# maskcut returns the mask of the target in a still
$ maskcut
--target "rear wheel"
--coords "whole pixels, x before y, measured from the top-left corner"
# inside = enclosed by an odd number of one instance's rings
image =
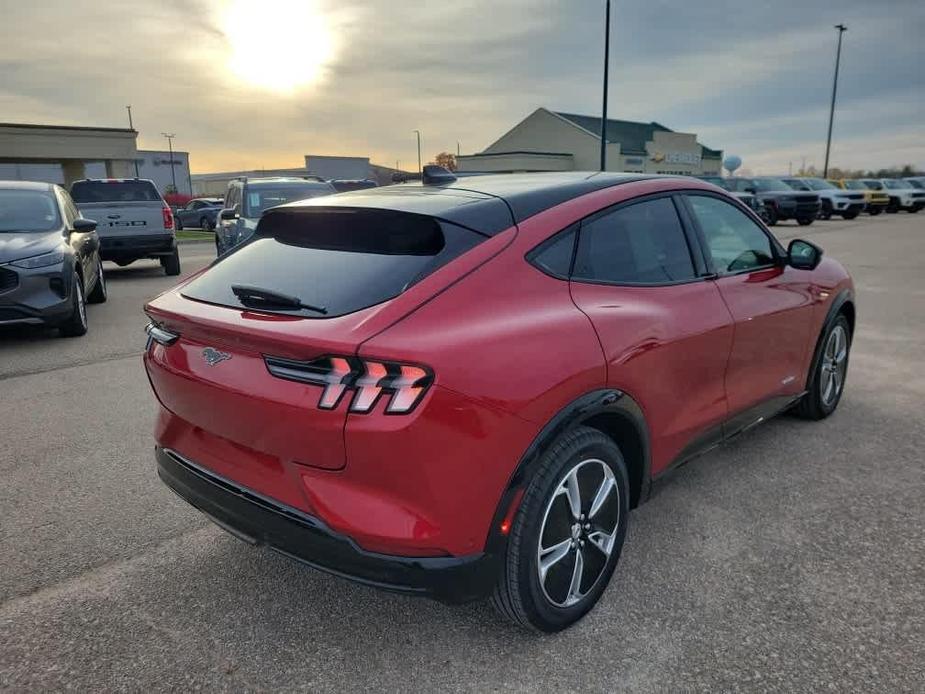
[[[555,632],[572,625],[592,609],[606,588],[620,555],[627,528],[629,497],[628,477],[621,453],[612,440],[595,429],[579,427],[564,434],[545,452],[514,519],[501,573],[492,600],[493,605],[504,616],[518,625],[544,632]]]
[[[86,312],[86,307],[83,287],[83,283],[80,277],[75,273],[73,277],[73,281],[71,290],[72,304],[72,311],[70,316],[63,322],[59,326],[59,331],[62,336],[67,337],[74,337],[86,334],[88,327]]]
[[[883,210],[878,205],[877,207],[873,207],[868,210],[868,211],[871,216],[875,216],[880,215]]]
[[[910,208],[907,208],[907,212],[911,214],[914,214],[919,212],[922,208],[917,206],[914,206]]]
[[[886,208],[886,213],[894,214],[898,212],[900,208],[899,199],[897,198],[890,198],[890,202],[888,204]]]
[[[818,420],[829,416],[837,407],[843,392],[847,371],[851,337],[850,327],[844,315],[839,315],[824,335],[821,350],[807,392],[796,407],[796,413],[804,418]]]
[[[181,271],[179,255],[178,249],[174,249],[172,255],[161,257],[160,262],[164,269],[167,276],[175,276],[179,275]]]
[[[841,215],[844,220],[851,220],[855,219],[858,215],[860,213],[856,212],[846,212],[842,214]]]
[[[799,226],[807,226],[813,223],[814,219],[810,217],[801,217],[797,219]]]
[[[92,292],[88,295],[87,300],[88,303],[95,304],[105,303],[108,297],[106,283],[101,259],[98,259],[96,283]]]

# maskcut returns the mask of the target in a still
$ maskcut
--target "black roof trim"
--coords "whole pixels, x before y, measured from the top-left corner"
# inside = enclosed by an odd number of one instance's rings
[[[0,123],[0,127],[6,127],[32,129],[50,129],[63,130],[86,131],[116,132],[137,134],[137,130],[126,128],[104,127],[82,126],[57,125],[39,124],[13,123]]]
[[[383,209],[430,216],[460,225],[488,235],[494,235],[532,216],[576,197],[620,184],[663,176],[603,172],[546,172],[521,174],[491,174],[463,177],[444,185],[425,185],[415,182],[358,191],[294,202],[272,209],[339,208]]]
[[[565,156],[572,157],[575,155],[570,152],[557,152],[537,151],[515,150],[509,150],[511,151],[485,152],[468,155],[460,155],[459,158],[476,157],[489,157],[496,156],[519,155],[531,155],[554,156]]]

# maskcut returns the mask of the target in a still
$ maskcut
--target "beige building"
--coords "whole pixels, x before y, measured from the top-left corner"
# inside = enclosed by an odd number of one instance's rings
[[[504,172],[598,170],[600,162],[600,144],[601,118],[556,112],[540,107],[479,154],[459,156],[457,163],[459,172]],[[619,120],[608,120],[606,130],[607,170],[646,173],[699,175],[720,175],[723,151],[708,148],[697,142],[696,134],[676,132],[656,122],[647,123]]]
[[[68,185],[75,180],[87,177],[87,167],[91,164],[105,172],[105,177],[130,177],[135,175],[135,161],[138,156],[136,144],[137,131],[128,129],[0,123],[0,168],[7,176],[9,172],[18,173],[17,178],[33,178],[36,173],[48,172],[38,180],[46,180],[50,177],[61,180],[49,181]]]

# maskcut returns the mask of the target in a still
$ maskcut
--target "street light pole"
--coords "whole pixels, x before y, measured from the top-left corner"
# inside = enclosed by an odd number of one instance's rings
[[[610,0],[606,0],[605,25],[604,65],[603,78],[603,89],[601,131],[600,156],[600,171],[606,171],[606,136],[607,114],[608,88],[609,60],[610,20],[610,14],[611,4]]]
[[[169,153],[171,171],[173,188],[174,194],[178,193],[176,182],[174,162],[172,146],[172,140],[176,135],[173,133],[162,132],[161,134],[168,139]]]
[[[128,113],[128,118],[129,122],[130,130],[134,130],[132,115],[132,106],[127,104],[126,108]],[[135,173],[135,177],[138,178],[139,174],[138,161],[137,156],[133,159]]]
[[[847,30],[847,26],[843,24],[839,24],[834,26],[838,31],[838,36],[836,60],[832,92],[825,156],[823,178],[827,178],[828,174],[830,150],[837,88],[843,33]]]
[[[421,134],[419,130],[412,131],[416,134],[417,140],[417,147],[418,169],[419,175],[423,174],[422,173],[421,144]]]

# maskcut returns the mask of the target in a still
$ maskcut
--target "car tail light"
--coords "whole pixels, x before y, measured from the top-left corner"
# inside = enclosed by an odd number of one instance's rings
[[[163,214],[163,221],[165,229],[173,229],[174,225],[174,220],[172,211],[169,206],[164,206],[162,210]]]
[[[388,361],[364,359],[354,357],[326,356],[307,362],[267,356],[265,362],[270,373],[279,378],[322,386],[323,390],[317,406],[321,409],[335,409],[346,391],[354,392],[348,411],[355,413],[370,413],[381,396],[388,397],[385,414],[405,414],[413,410],[433,381],[433,373],[425,367]]]

